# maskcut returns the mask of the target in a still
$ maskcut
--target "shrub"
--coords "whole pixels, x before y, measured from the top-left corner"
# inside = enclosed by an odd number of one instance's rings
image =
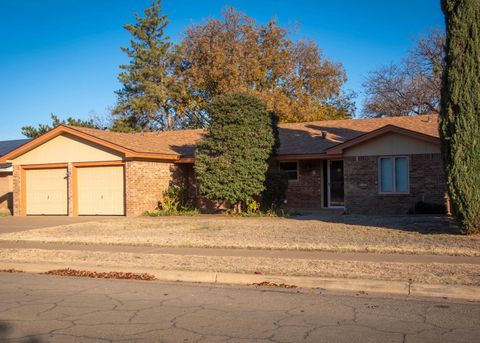
[[[261,206],[263,210],[268,210],[270,209],[279,210],[283,204],[286,197],[286,193],[288,189],[288,179],[287,175],[284,171],[276,170],[268,171],[264,184],[265,189],[261,196]]]
[[[232,204],[236,212],[242,212],[242,203],[244,204],[261,194],[264,189],[265,176],[268,169],[268,161],[275,148],[275,134],[273,126],[272,114],[268,110],[265,102],[251,95],[240,93],[217,96],[207,107],[210,123],[208,130],[203,139],[198,143],[195,158],[195,175],[201,186],[200,190],[205,197],[212,201],[224,202]]]

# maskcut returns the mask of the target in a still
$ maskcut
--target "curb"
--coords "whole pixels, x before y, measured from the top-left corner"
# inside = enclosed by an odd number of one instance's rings
[[[418,284],[400,281],[388,281],[357,279],[323,278],[319,277],[285,276],[240,274],[236,273],[224,273],[197,271],[162,270],[142,268],[132,271],[136,273],[146,273],[154,275],[160,281],[201,283],[222,284],[249,285],[266,281],[281,284],[294,285],[301,288],[319,288],[330,291],[362,292],[431,297],[440,297],[476,301],[480,301],[480,287],[459,285],[423,284]],[[1,263],[0,269],[15,269],[30,273],[43,273],[51,270],[67,268],[82,270],[90,270],[100,272],[127,272],[129,268],[115,267],[107,267],[91,265],[73,265],[18,263]]]

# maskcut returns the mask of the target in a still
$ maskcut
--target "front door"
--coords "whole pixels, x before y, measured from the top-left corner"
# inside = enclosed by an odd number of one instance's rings
[[[329,197],[329,207],[344,207],[344,175],[343,160],[333,160],[328,162],[328,175]]]

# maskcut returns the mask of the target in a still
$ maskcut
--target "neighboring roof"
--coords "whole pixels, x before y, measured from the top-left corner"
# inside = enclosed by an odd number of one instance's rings
[[[420,115],[418,116],[338,120],[297,123],[285,123],[279,125],[280,145],[278,155],[295,155],[324,154],[335,146],[339,147],[348,141],[368,139],[370,135],[383,134],[387,130],[391,130],[417,137],[429,137],[436,143],[439,137],[437,115]],[[62,133],[70,133],[124,153],[130,157],[139,157],[164,158],[176,160],[182,157],[194,157],[195,145],[204,133],[204,130],[182,130],[162,132],[134,133],[119,133],[87,128],[61,125],[44,135],[32,141],[21,148],[4,157],[4,160],[15,157]]]
[[[17,139],[19,140],[14,140],[0,141],[0,156],[2,156],[10,152],[30,141],[30,139]]]

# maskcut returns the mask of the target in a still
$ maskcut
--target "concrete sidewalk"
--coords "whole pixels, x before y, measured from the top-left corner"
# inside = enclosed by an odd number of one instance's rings
[[[473,257],[465,256],[425,255],[414,255],[392,254],[335,252],[290,250],[273,250],[239,249],[197,248],[186,248],[180,247],[176,248],[166,247],[139,246],[121,245],[81,244],[42,243],[38,242],[0,242],[0,249],[33,249],[82,251],[117,252],[148,254],[196,255],[197,256],[224,256],[247,257],[261,257],[295,259],[343,261],[380,262],[415,263],[437,263],[460,264],[480,264],[480,256]]]

